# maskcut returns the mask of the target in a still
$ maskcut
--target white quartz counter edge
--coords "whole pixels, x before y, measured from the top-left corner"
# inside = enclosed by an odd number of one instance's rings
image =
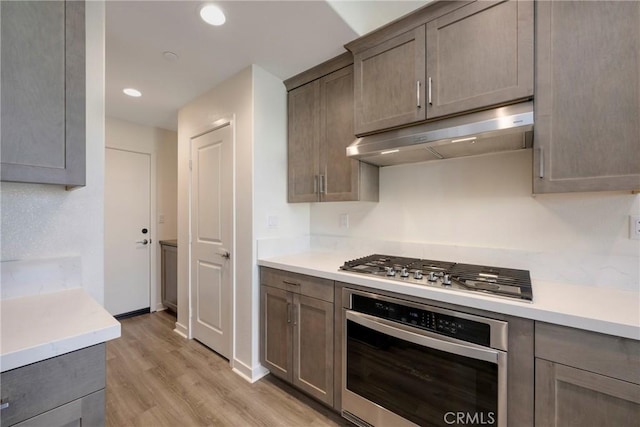
[[[505,314],[633,339],[640,340],[640,293],[596,287],[569,285],[539,281],[532,282],[534,299],[533,303],[515,301],[472,293],[415,285],[382,279],[366,275],[339,271],[338,267],[346,260],[357,258],[354,254],[315,252],[307,252],[299,254],[260,259],[259,265],[382,290]]]
[[[120,336],[120,323],[82,289],[72,289],[52,293],[8,299],[0,301],[1,330],[0,347],[0,372],[6,371],[114,339]]]

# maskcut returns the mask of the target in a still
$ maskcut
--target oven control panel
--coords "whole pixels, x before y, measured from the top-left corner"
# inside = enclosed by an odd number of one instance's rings
[[[412,307],[404,304],[366,297],[362,295],[354,294],[351,301],[351,309],[363,313],[427,330],[442,335],[489,347],[490,343],[490,325],[485,323],[439,312],[434,309]]]

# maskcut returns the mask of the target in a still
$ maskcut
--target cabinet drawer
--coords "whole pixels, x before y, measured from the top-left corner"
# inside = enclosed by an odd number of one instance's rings
[[[535,333],[535,357],[544,359],[629,382],[640,384],[640,341],[540,322],[536,322]]]
[[[330,302],[334,302],[334,281],[327,279],[314,277],[270,268],[262,267],[260,271],[260,284],[281,289]]]
[[[71,426],[94,427],[104,426],[105,422],[105,391],[103,389],[89,395],[66,404],[24,421],[14,426],[17,427],[67,427]]]
[[[9,426],[40,414],[105,388],[105,368],[106,364],[105,347],[104,343],[15,369],[0,374],[2,402],[10,405],[1,412],[0,424]]]

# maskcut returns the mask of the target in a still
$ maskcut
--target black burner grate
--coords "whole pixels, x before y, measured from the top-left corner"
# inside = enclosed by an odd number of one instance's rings
[[[532,288],[529,270],[522,270],[470,264],[455,264],[449,272],[451,276],[463,282],[469,281],[481,284],[487,284],[487,290],[491,284],[501,285],[505,287],[510,287],[519,288],[519,297],[523,299],[532,300]],[[495,293],[501,293],[498,289]]]
[[[457,263],[386,255],[376,254],[357,259],[346,261],[340,270],[362,273],[388,276],[386,271],[389,267],[396,271],[406,270],[411,274],[410,278],[404,275],[403,280],[411,280],[413,273],[419,270],[426,276],[430,272],[438,273],[437,277],[442,279],[445,273],[451,276],[453,282],[448,285],[457,289],[489,293],[523,300],[532,301],[532,289],[529,271],[489,266]],[[436,285],[434,283],[420,282],[420,284]],[[418,279],[410,283],[418,283]],[[394,279],[393,273],[390,279]]]
[[[425,273],[432,272],[441,272],[446,273],[451,270],[455,263],[449,262],[430,260],[417,260],[410,265],[411,270],[420,270]]]

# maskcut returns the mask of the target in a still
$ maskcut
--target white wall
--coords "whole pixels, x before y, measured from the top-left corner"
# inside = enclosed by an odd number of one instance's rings
[[[335,203],[313,204],[311,210],[311,233],[316,235],[347,236],[351,238],[373,238],[392,241],[423,242],[436,244],[525,251],[533,277],[561,280],[588,285],[600,285],[637,289],[640,282],[640,241],[628,239],[628,215],[640,213],[640,196],[625,192],[608,192],[532,195],[532,174],[531,149],[480,157],[456,159],[380,168],[380,203]],[[349,214],[350,225],[348,229],[338,227],[341,213]],[[549,269],[561,270],[564,264],[571,272],[558,272],[555,277],[550,277]]]
[[[251,292],[252,280],[252,168],[253,164],[252,145],[252,124],[253,120],[252,101],[252,69],[248,67],[180,109],[178,116],[178,246],[178,319],[175,330],[190,337],[190,292],[189,288],[190,272],[189,229],[189,179],[190,138],[212,128],[212,123],[221,118],[235,116],[235,152],[236,160],[235,169],[236,193],[235,197],[236,221],[235,262],[236,306],[243,304],[244,295]],[[241,311],[236,322],[236,335],[241,339],[250,339],[251,318]],[[236,356],[235,351],[231,361],[233,365],[250,367],[250,357],[248,361],[243,354]]]
[[[243,345],[251,344],[251,349],[243,348],[243,355],[251,350],[253,366],[259,366],[259,272],[257,264],[257,239],[280,239],[309,234],[310,207],[308,203],[288,204],[287,199],[287,93],[282,81],[254,64],[253,70],[254,140],[254,184],[253,229],[254,233],[253,286],[251,297],[252,305],[252,318],[251,333],[253,338],[251,342],[242,340]],[[270,216],[273,224],[268,225]]]
[[[104,82],[105,4],[101,1],[90,1],[86,6],[86,186],[67,192],[63,186],[10,183],[0,184],[1,210],[1,261],[29,260],[32,267],[37,265],[39,259],[70,257],[79,259],[79,283],[97,301],[102,304],[104,293],[104,203]],[[41,292],[52,290],[43,276]]]
[[[188,248],[189,230],[189,163],[190,138],[208,129],[216,119],[235,116],[235,146],[236,154],[235,175],[236,186],[235,205],[236,212],[235,271],[234,340],[232,362],[235,371],[253,381],[265,373],[259,362],[259,286],[256,247],[258,238],[274,238],[309,234],[309,205],[287,205],[286,199],[286,90],[280,80],[255,65],[247,68],[180,109],[178,121],[178,239],[180,248]],[[178,331],[188,336],[190,327],[189,308],[189,250],[180,250],[178,264]],[[268,228],[268,216],[277,217],[278,228]]]
[[[157,238],[160,240],[170,240],[177,239],[177,200],[178,176],[177,167],[178,163],[177,152],[177,132],[160,129],[157,129],[157,158],[156,167],[157,197],[156,201],[157,209],[157,220],[159,220],[161,214],[164,218],[164,223],[157,222]]]
[[[151,246],[151,271],[150,278],[152,285],[150,296],[152,311],[163,308],[161,301],[161,255],[157,241],[168,239],[175,239],[177,235],[177,133],[173,131],[136,124],[107,116],[106,121],[106,147],[135,152],[149,154],[151,161],[151,224],[150,237],[153,242]],[[166,221],[160,225],[158,218],[159,213],[163,213]]]

